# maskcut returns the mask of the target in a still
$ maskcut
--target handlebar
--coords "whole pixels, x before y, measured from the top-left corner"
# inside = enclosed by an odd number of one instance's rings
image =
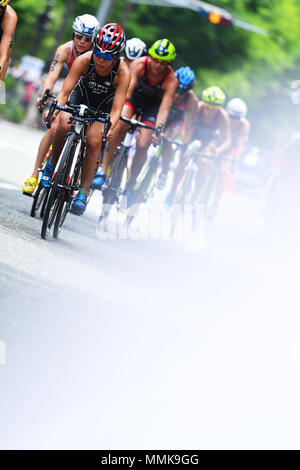
[[[196,155],[195,154],[194,159],[198,160],[197,159],[199,158],[204,159],[211,160],[215,161],[216,165],[217,163],[220,164],[221,162],[222,161],[227,161],[232,162],[232,159],[229,158],[223,155],[218,155],[210,156],[212,155],[202,154],[200,153]]]
[[[130,119],[123,116],[120,116],[120,120],[121,120],[127,123],[133,130],[137,128],[138,127],[145,128],[150,130],[155,131],[156,129],[154,125],[148,125],[136,120],[137,119]]]
[[[139,127],[151,130],[156,134],[157,146],[163,140],[175,145],[179,148],[183,147],[184,145],[181,141],[173,140],[170,139],[165,136],[162,131],[162,124],[160,124],[157,128],[153,125],[145,124],[142,122],[138,121],[135,119],[130,119],[126,117],[122,116],[120,116],[120,120],[127,123],[131,128],[133,130],[134,130]]]
[[[161,136],[161,140],[164,141],[168,142],[170,144],[174,145],[178,148],[183,148],[185,144],[182,141],[169,139],[170,138],[166,137],[162,132]]]
[[[108,113],[101,112],[97,112],[88,107],[84,105],[77,105],[67,102],[67,106],[62,106],[57,104],[57,99],[54,99],[49,110],[49,113],[46,120],[46,125],[49,129],[51,127],[50,120],[55,110],[58,110],[72,114],[73,118],[80,121],[84,121],[91,120],[101,122],[105,124],[105,130],[104,134],[106,134],[111,126],[110,117]]]
[[[38,109],[41,115],[42,111],[43,113],[43,108],[45,105],[48,99],[53,97],[55,96],[50,93],[50,90],[51,89],[47,88],[44,93],[39,104]]]

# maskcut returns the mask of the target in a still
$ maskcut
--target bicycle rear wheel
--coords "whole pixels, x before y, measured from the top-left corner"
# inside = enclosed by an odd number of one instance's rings
[[[69,170],[72,159],[74,146],[74,141],[75,137],[72,133],[68,138],[63,151],[59,165],[50,189],[48,198],[43,219],[41,234],[41,239],[46,239],[47,235],[51,228],[53,224],[60,207],[61,202],[67,183],[69,174]]]

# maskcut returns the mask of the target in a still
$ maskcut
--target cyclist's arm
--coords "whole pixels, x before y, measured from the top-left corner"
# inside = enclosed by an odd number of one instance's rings
[[[58,103],[59,105],[64,106],[66,103],[70,94],[74,88],[81,76],[87,72],[88,67],[90,60],[91,54],[90,52],[82,55],[77,58],[74,62],[63,84],[62,88],[57,97]]]
[[[188,96],[187,107],[184,119],[183,132],[183,142],[185,143],[189,143],[192,137],[193,129],[193,124],[195,121],[196,116],[198,111],[198,99],[194,92],[191,90],[188,91]]]
[[[9,59],[11,52],[13,40],[18,18],[16,12],[12,8],[8,6],[3,18],[2,25],[2,29],[3,33],[0,45],[0,83],[4,78],[7,70]]]
[[[137,87],[138,81],[138,77],[142,77],[144,72],[144,63],[145,57],[136,60],[130,65],[130,69],[131,78],[127,93],[127,98],[125,99],[129,100],[130,99],[134,89]]]
[[[216,148],[216,154],[217,156],[221,154],[226,150],[228,149],[231,143],[231,134],[230,129],[229,118],[226,112],[221,108],[219,117],[218,122],[218,127],[220,134],[220,140],[221,144]]]
[[[129,85],[130,83],[130,72],[127,65],[121,61],[118,71],[117,75],[115,80],[116,90],[113,101],[110,118],[111,122],[110,134],[112,132],[118,123],[121,115],[122,109],[125,103]]]
[[[162,85],[162,89],[165,90],[157,115],[156,120],[156,128],[160,125],[164,126],[167,120],[169,112],[171,108],[176,90],[178,86],[178,81],[174,73],[172,73],[165,79]]]
[[[50,89],[50,94],[52,91],[54,86],[60,75],[60,73],[64,64],[67,60],[69,49],[69,44],[63,44],[57,48],[48,73],[43,85],[42,96],[46,89]]]
[[[250,124],[248,120],[247,119],[243,119],[242,121],[241,119],[241,128],[240,132],[238,136],[232,143],[231,147],[228,152],[233,159],[238,160],[244,152],[245,146],[248,140],[250,129]]]

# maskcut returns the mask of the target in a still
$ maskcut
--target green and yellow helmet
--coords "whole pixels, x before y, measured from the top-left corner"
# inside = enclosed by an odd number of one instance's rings
[[[206,89],[202,92],[201,98],[205,103],[209,105],[218,107],[222,106],[225,103],[226,97],[225,93],[218,87],[214,86]]]
[[[161,39],[156,41],[155,41],[153,45],[149,48],[148,52],[149,54],[152,58],[156,58],[160,60],[164,60],[170,62],[174,60],[176,56],[175,46],[167,39]]]

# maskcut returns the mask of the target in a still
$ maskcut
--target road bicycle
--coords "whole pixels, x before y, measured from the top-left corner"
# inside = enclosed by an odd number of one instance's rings
[[[184,211],[189,207],[191,208],[192,216],[192,230],[196,231],[197,229],[199,218],[199,208],[201,207],[201,212],[205,215],[209,214],[214,195],[216,180],[222,161],[232,161],[223,155],[215,156],[210,155],[207,153],[200,153],[201,145],[200,141],[193,141],[186,151],[190,153],[190,157],[188,162],[184,169],[184,173],[178,184],[173,201],[171,219],[171,237],[174,233],[176,224],[180,215],[183,215]],[[194,197],[194,193],[197,185],[197,175],[200,170],[201,172],[200,163],[201,160],[208,160],[212,162],[211,168],[206,178],[202,189],[197,197]]]
[[[121,197],[124,193],[127,185],[128,175],[128,157],[129,151],[135,131],[138,129],[148,129],[154,131],[152,132],[160,133],[161,128],[155,128],[155,127],[141,122],[136,119],[131,119],[121,116],[119,119],[128,124],[128,129],[121,143],[116,152],[113,165],[109,175],[102,188],[103,200],[102,210],[99,219],[98,226],[98,230],[108,231],[108,220],[113,206],[116,205],[118,210],[120,210]]]
[[[31,194],[24,192],[22,193],[25,195],[33,198],[30,214],[31,217],[36,217],[39,211],[40,217],[43,217],[45,207],[47,200],[49,189],[44,187],[41,182],[41,176],[48,159],[51,157],[52,149],[52,144],[46,154],[44,158],[40,168],[38,169],[39,177],[38,175],[39,183],[34,192]],[[44,93],[39,104],[38,109],[41,114],[49,98],[55,98],[50,92],[49,87]]]
[[[300,219],[298,210],[300,199],[300,192],[298,180],[295,177],[287,179],[281,178],[277,175],[270,181],[265,200],[265,213],[263,229],[263,235],[267,241],[276,241],[286,243],[295,240],[299,240],[300,232]]]
[[[104,151],[107,134],[111,125],[109,114],[101,112],[96,112],[85,105],[74,105],[68,102],[65,107],[58,105],[56,99],[52,102],[46,122],[48,127],[51,117],[55,110],[58,110],[72,114],[69,121],[72,125],[71,131],[67,135],[66,141],[55,168],[50,185],[49,193],[44,213],[41,234],[41,236],[44,240],[53,226],[53,237],[58,238],[59,232],[70,210],[75,193],[80,188],[80,177],[82,165],[86,150],[86,133],[88,125],[95,121],[104,123],[104,130],[102,142],[102,152]]]
[[[167,142],[172,145],[174,151],[183,148],[183,143],[177,140],[173,140],[167,137],[161,133],[160,138],[161,145],[157,149],[150,157],[145,164],[141,172],[136,181],[131,198],[131,203],[130,207],[128,211],[127,220],[128,225],[130,225],[136,216],[141,203],[146,203],[149,198],[153,196],[155,188],[157,185],[157,171],[159,167],[160,163],[160,158],[162,150],[163,144]]]

